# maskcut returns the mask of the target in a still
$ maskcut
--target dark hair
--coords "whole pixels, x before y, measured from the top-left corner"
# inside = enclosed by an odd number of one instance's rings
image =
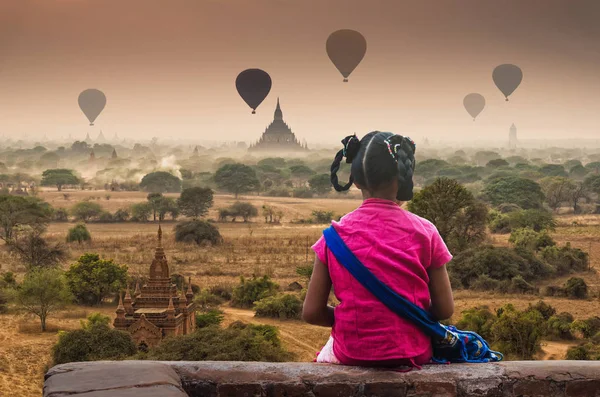
[[[331,182],[336,191],[347,191],[355,181],[368,189],[374,190],[396,178],[398,179],[398,188],[397,199],[401,201],[411,200],[413,196],[413,174],[415,166],[415,144],[410,138],[388,132],[375,131],[366,135],[359,141],[356,135],[348,136],[342,140],[344,148],[337,153],[331,167]],[[351,163],[351,174],[349,182],[342,187],[339,183],[337,175],[341,162],[345,156],[347,163]]]

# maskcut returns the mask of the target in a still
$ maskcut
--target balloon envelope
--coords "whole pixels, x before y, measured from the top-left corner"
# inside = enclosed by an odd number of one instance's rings
[[[523,74],[521,69],[517,66],[512,64],[504,64],[496,67],[493,72],[493,80],[495,84],[500,90],[504,95],[507,102],[509,96],[517,89],[521,82],[523,78]]]
[[[256,109],[268,95],[271,89],[272,83],[271,77],[265,71],[258,69],[247,69],[239,74],[236,79],[236,87],[239,94],[249,107],[253,109],[252,113],[254,114]]]
[[[345,29],[339,30],[331,34],[327,40],[326,45],[326,50],[330,59],[344,78],[344,82],[347,82],[349,76],[362,60],[366,54],[367,44],[365,37],[359,32],[352,30]]]
[[[106,97],[103,92],[96,89],[87,89],[80,94],[78,100],[79,105],[81,109],[89,121],[91,126],[103,110],[106,104]]]
[[[481,95],[477,93],[471,93],[466,95],[463,101],[464,107],[474,120],[481,113],[485,107],[486,101],[485,103],[485,98]]]

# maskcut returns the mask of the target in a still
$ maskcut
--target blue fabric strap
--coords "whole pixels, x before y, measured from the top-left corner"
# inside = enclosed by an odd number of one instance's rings
[[[346,245],[332,225],[323,232],[328,247],[334,255],[339,263],[345,267],[362,285],[391,310],[400,316],[412,322],[416,325],[420,327],[423,332],[433,338],[437,338],[442,339],[446,337],[447,330],[438,322],[433,319],[429,313],[401,296],[394,291],[382,282],[369,270],[364,266]]]

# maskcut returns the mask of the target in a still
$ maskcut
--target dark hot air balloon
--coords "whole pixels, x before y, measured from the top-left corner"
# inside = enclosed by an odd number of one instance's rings
[[[523,78],[523,74],[521,69],[517,66],[512,64],[503,64],[498,66],[494,69],[492,77],[495,84],[500,90],[504,94],[506,101],[510,100],[507,98],[517,89],[521,82]]]
[[[331,34],[327,40],[326,45],[326,50],[329,57],[335,66],[340,72],[344,78],[343,82],[348,82],[348,77],[360,63],[366,54],[367,44],[365,37],[359,32],[352,30],[345,29],[339,30]]]
[[[482,112],[485,107],[486,101],[485,103],[485,98],[481,95],[477,93],[471,93],[466,95],[463,101],[464,106],[475,122],[476,117]]]
[[[106,97],[103,92],[96,89],[87,89],[80,94],[78,100],[79,105],[81,109],[90,122],[90,126],[94,125],[93,123],[103,110],[106,104]]]
[[[272,81],[268,73],[259,69],[247,69],[239,74],[236,79],[236,87],[239,94],[249,107],[253,109],[252,114],[255,114],[256,108],[260,105],[270,92],[272,84]]]

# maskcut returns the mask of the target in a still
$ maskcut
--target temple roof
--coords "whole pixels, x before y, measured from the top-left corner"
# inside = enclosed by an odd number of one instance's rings
[[[283,116],[282,111],[280,106],[279,97],[277,100],[277,104],[276,109],[274,115],[274,120],[279,120],[283,121]]]

